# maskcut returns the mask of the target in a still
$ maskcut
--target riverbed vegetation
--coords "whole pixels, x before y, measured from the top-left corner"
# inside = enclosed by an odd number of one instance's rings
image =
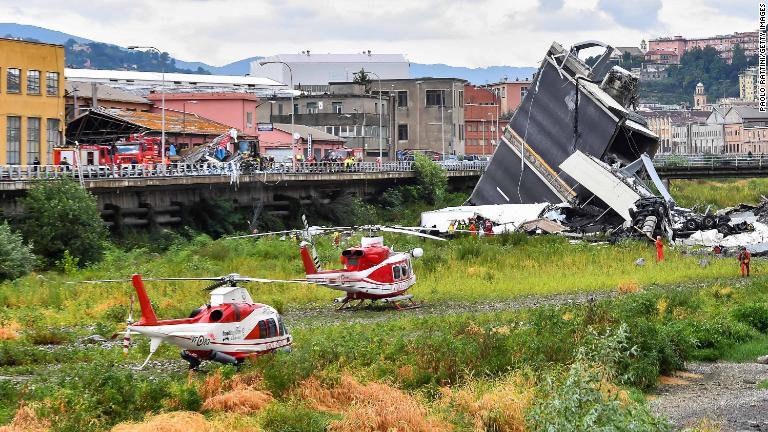
[[[242,220],[215,216],[220,207],[211,206],[207,221],[186,229],[100,239],[100,257],[81,261],[65,247],[54,261],[34,259],[32,246],[8,225],[0,226],[0,236],[16,243],[12,249],[0,247],[0,256],[13,256],[25,264],[0,283],[0,426],[0,431],[275,431],[513,431],[670,430],[665,420],[651,413],[643,395],[654,390],[657,377],[683,367],[686,361],[727,359],[744,362],[764,353],[768,332],[768,284],[761,261],[753,261],[753,280],[740,280],[736,260],[692,255],[670,248],[661,264],[654,261],[655,252],[647,243],[575,244],[561,237],[514,234],[485,238],[463,237],[446,243],[388,234],[385,242],[398,250],[425,249],[425,256],[414,264],[419,282],[410,291],[427,305],[418,312],[368,311],[333,313],[331,301],[339,293],[320,287],[272,284],[248,286],[254,298],[279,309],[294,337],[293,351],[266,355],[236,368],[206,363],[201,372],[188,372],[175,347],[162,345],[148,371],[134,371],[148,353],[148,340],[137,336],[127,358],[111,336],[124,328],[131,289],[128,283],[86,284],[77,281],[128,277],[135,272],[148,276],[208,276],[235,273],[257,277],[288,279],[304,276],[295,240],[277,238],[229,240],[220,237],[241,228]],[[412,224],[419,211],[461,202],[467,195],[440,193],[432,205],[424,201],[435,181],[391,188],[370,204],[347,197],[332,209],[302,208],[321,223],[337,223],[336,217],[367,217]],[[153,281],[146,286],[159,317],[183,317],[208,299],[202,284]],[[673,193],[684,205],[694,199],[712,201],[711,187],[682,182]],[[319,252],[325,267],[337,265],[340,252],[328,238],[317,237]],[[537,307],[524,297],[563,295],[582,295],[581,305],[555,300],[559,304]],[[734,205],[742,196],[727,192],[718,205]],[[263,224],[289,226],[297,221],[267,220]],[[603,299],[585,299],[591,293]]]

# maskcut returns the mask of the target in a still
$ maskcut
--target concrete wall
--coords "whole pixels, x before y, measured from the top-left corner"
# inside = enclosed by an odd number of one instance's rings
[[[250,176],[241,176],[239,183],[230,184],[228,176],[128,179],[113,179],[85,180],[85,186],[96,196],[103,218],[112,226],[151,227],[179,225],[183,223],[188,209],[203,200],[223,199],[232,201],[237,207],[251,209],[263,205],[265,210],[284,216],[290,208],[290,200],[297,200],[306,203],[328,200],[341,194],[350,193],[362,198],[372,199],[387,188],[400,184],[408,184],[415,181],[413,172],[380,172],[374,173],[305,174],[291,175],[272,173]],[[29,186],[27,182],[8,183],[0,183],[0,207],[6,215],[18,215],[24,211],[17,203]],[[479,178],[481,171],[449,171],[449,188],[453,191],[470,191]],[[358,221],[365,224],[370,221]]]
[[[464,90],[465,80],[452,78],[422,78],[403,80],[382,80],[382,86],[386,89],[390,89],[394,95],[402,91],[408,92],[407,103],[404,107],[397,104],[396,95],[393,101],[395,107],[393,115],[394,126],[392,132],[395,142],[395,151],[402,150],[433,151],[441,154],[444,148],[446,154],[465,155]],[[431,90],[443,90],[445,94],[445,106],[433,105],[427,105],[427,92]],[[398,129],[402,126],[407,127],[408,134],[406,139],[402,139],[398,134]]]

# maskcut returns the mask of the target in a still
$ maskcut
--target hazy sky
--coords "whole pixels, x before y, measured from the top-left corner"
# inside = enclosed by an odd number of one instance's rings
[[[323,0],[0,0],[0,21],[36,25],[118,45],[153,45],[182,60],[221,65],[250,56],[299,52],[308,49],[315,53],[372,51],[382,53],[404,53],[413,62],[476,67],[494,65],[535,66],[552,40],[556,40],[567,46],[580,40],[597,39],[618,46],[638,46],[641,39],[668,35],[705,36],[757,29],[757,0]]]

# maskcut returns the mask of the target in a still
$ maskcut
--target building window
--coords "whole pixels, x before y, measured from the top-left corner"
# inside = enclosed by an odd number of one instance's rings
[[[400,108],[407,108],[408,104],[408,91],[397,91],[397,107]]]
[[[464,92],[465,91],[461,90],[459,91],[458,92],[458,99],[459,97],[458,105],[459,107],[464,106]]]
[[[59,96],[59,72],[47,72],[46,77],[46,94],[49,96]]]
[[[314,114],[318,113],[318,103],[316,102],[307,102],[306,105],[306,110],[307,114]]]
[[[52,165],[52,148],[60,146],[60,138],[59,119],[47,119],[46,130],[46,141],[47,149],[46,147],[47,163]]]
[[[17,116],[7,116],[7,164],[12,165],[16,165],[20,164],[21,137],[20,138],[21,126],[21,118]]]
[[[27,73],[27,94],[36,95],[40,95],[40,71],[34,70],[29,70]]]
[[[253,113],[251,112],[246,112],[246,127],[248,128],[252,128],[253,126]]]
[[[21,89],[20,80],[20,69],[14,68],[7,68],[7,82],[6,89],[7,93],[20,93]]]
[[[398,140],[400,141],[404,141],[408,140],[408,125],[406,124],[399,124],[398,127]]]
[[[445,90],[426,90],[426,107],[435,106],[445,106]]]
[[[528,87],[521,87],[520,91],[521,99],[525,98],[525,95],[526,97],[528,91]]]
[[[332,112],[339,114],[341,114],[343,111],[343,107],[342,102],[332,102]]]
[[[27,118],[27,165],[32,164],[35,158],[40,159],[40,142],[41,122],[40,118],[31,118]]]

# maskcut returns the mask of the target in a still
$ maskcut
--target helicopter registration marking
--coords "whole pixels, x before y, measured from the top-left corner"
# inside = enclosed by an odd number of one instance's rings
[[[208,338],[204,336],[193,336],[191,340],[192,344],[198,346],[206,346],[211,344],[211,339]]]

